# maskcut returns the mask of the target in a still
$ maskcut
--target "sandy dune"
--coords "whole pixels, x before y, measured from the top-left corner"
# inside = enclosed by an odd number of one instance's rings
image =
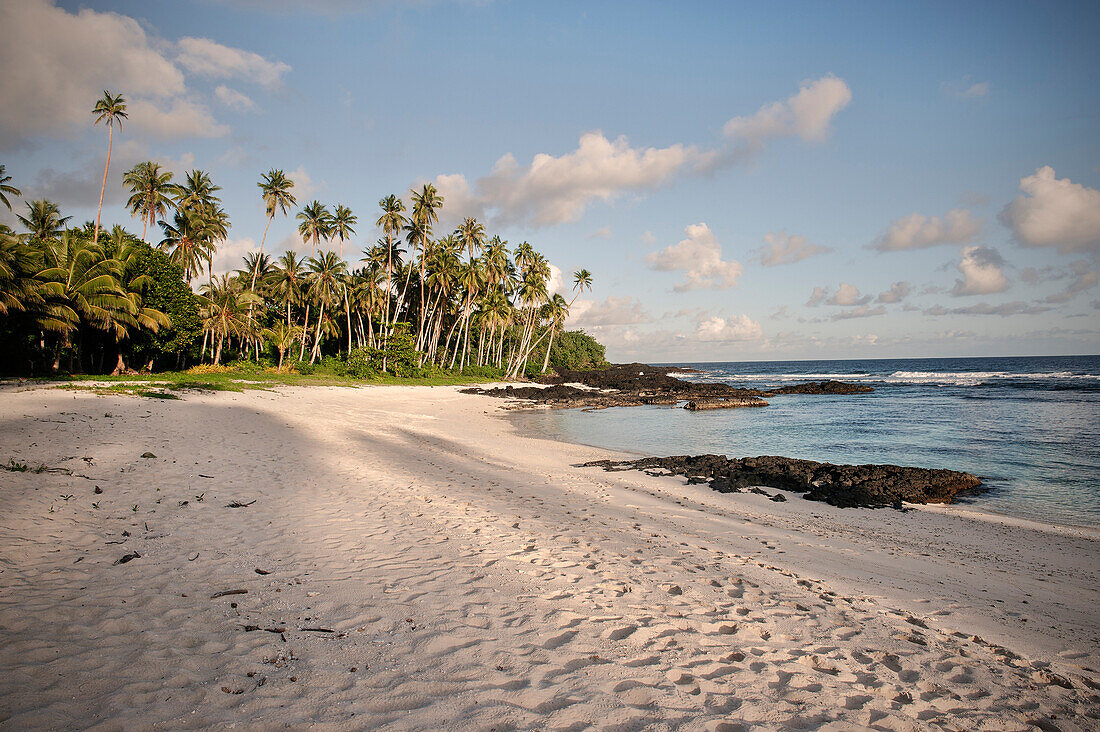
[[[500,400],[458,394],[455,389],[387,387],[187,395],[181,402],[8,387],[0,393],[0,457],[72,470],[67,473],[0,472],[0,726],[7,728],[196,728],[214,725],[441,730],[824,729],[1100,729],[1100,539],[1096,532],[977,517],[953,508],[905,512],[836,509],[796,498],[780,505],[752,494],[722,495],[669,478],[570,467],[576,462],[614,456],[603,450],[526,438],[499,417]]]

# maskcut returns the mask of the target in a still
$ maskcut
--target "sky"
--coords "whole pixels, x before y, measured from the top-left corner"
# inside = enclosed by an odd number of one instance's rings
[[[115,136],[103,218],[141,232],[124,207],[123,173],[140,160],[158,160],[181,178],[192,168],[205,169],[219,186],[233,226],[215,261],[215,270],[233,269],[260,241],[266,221],[256,182],[271,168],[287,171],[299,200],[348,205],[359,217],[356,238],[343,251],[352,260],[377,240],[378,199],[431,181],[445,197],[440,231],[474,215],[513,246],[527,240],[562,273],[554,282],[571,301],[571,271],[587,267],[595,282],[572,306],[568,328],[582,328],[606,344],[609,359],[653,362],[1083,354],[1100,354],[1100,3],[941,2],[523,2],[519,0],[227,0],[96,2],[0,0],[0,162],[27,199],[50,198],[78,223],[95,218],[108,138],[89,112],[105,88],[128,98],[129,117]],[[292,214],[271,224],[266,251],[303,250]],[[15,217],[0,207],[0,220],[16,227]]]

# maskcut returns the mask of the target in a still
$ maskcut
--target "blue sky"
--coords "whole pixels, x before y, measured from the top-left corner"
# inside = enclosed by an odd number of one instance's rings
[[[77,3],[27,0],[0,4],[0,99],[0,161],[28,197],[50,197],[77,220],[93,218],[107,140],[88,112],[104,87],[131,99],[131,117],[117,137],[104,218],[141,229],[120,206],[122,173],[140,159],[159,159],[181,176],[192,167],[210,171],[234,223],[216,265],[228,269],[259,242],[265,220],[255,181],[273,166],[288,171],[305,198],[349,205],[360,217],[357,248],[375,241],[376,200],[430,180],[445,194],[445,222],[475,214],[513,244],[527,239],[565,273],[583,265],[595,274],[595,287],[574,305],[572,321],[604,341],[613,360],[701,360],[1100,353],[1100,73],[1100,7],[1093,3],[871,3],[419,2],[332,0],[310,3],[228,0]],[[266,249],[297,248],[292,217],[274,222]]]

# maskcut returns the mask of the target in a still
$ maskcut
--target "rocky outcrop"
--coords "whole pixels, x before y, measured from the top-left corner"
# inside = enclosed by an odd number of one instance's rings
[[[652,474],[670,474],[684,476],[689,483],[705,483],[718,492],[736,492],[761,486],[801,493],[809,500],[822,501],[838,507],[902,507],[902,503],[951,503],[959,493],[977,491],[981,486],[981,479],[971,474],[957,471],[888,465],[842,465],[774,456],[767,456],[732,459],[722,455],[654,457],[630,461],[603,460],[584,463],[579,467],[601,467],[609,471],[642,470]]]
[[[761,407],[768,406],[768,402],[759,397],[751,396],[745,397],[700,399],[690,400],[684,405],[684,409],[691,411],[701,411],[719,409],[741,408],[748,407]]]
[[[695,411],[744,407],[761,407],[769,404],[762,398],[785,394],[855,394],[873,391],[872,387],[835,381],[828,381],[786,386],[775,389],[758,389],[738,388],[723,383],[685,381],[669,375],[670,367],[656,367],[638,363],[612,365],[604,369],[579,371],[563,370],[539,380],[547,386],[511,386],[488,389],[476,388],[465,389],[464,392],[519,400],[560,408],[601,408],[649,405],[674,405],[686,401],[685,408]]]

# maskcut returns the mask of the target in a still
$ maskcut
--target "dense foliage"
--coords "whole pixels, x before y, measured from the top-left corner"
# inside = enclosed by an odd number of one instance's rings
[[[442,370],[507,377],[544,372],[552,365],[575,368],[603,364],[603,347],[581,332],[561,333],[571,304],[591,285],[591,275],[583,268],[573,274],[573,302],[549,291],[549,261],[525,241],[513,248],[472,217],[442,236],[435,231],[444,200],[431,183],[410,191],[408,202],[392,194],[380,200],[376,226],[381,235],[357,262],[345,259],[345,243],[354,237],[359,220],[349,207],[310,201],[297,212],[298,232],[310,254],[286,251],[276,260],[263,251],[271,221],[295,208],[294,182],[278,169],[264,174],[258,184],[268,218],[258,251],[249,254],[236,272],[214,275],[211,261],[232,226],[217,194],[221,190],[204,170],[191,170],[180,184],[158,163],[146,160],[125,173],[129,211],[142,223],[140,240],[116,225],[108,232],[97,218],[81,229],[70,229],[57,203],[43,200],[26,202],[26,213],[18,217],[25,231],[0,230],[0,334],[10,346],[0,358],[4,372],[122,372],[128,368],[181,368],[197,363],[272,363],[277,370],[342,369],[352,375],[384,374],[430,376]],[[105,191],[114,131],[127,119],[125,98],[105,92],[92,114],[108,127],[108,155],[100,195]],[[11,208],[9,196],[21,196],[0,164],[0,202]],[[145,240],[158,225],[163,236],[154,249]]]

